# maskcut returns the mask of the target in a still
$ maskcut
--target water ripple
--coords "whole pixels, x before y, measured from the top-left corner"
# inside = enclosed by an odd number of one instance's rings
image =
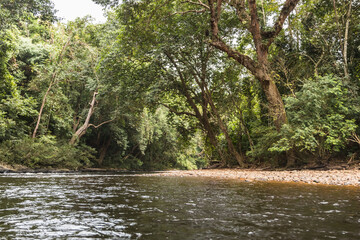
[[[84,174],[80,175],[62,174],[9,174],[0,176],[0,238],[33,239],[97,239],[101,238],[120,239],[235,239],[243,238],[260,239],[324,239],[328,238],[349,239],[356,239],[360,237],[359,189],[350,189],[335,187],[303,186],[263,183],[244,183],[233,181],[217,181],[206,179],[149,177],[134,175],[98,175]]]

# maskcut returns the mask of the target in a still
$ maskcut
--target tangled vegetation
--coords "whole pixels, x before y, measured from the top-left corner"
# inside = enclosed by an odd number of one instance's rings
[[[0,1],[0,161],[10,164],[20,164],[33,168],[54,168],[111,167],[142,170],[169,169],[196,169],[213,165],[221,167],[269,164],[273,166],[301,166],[305,164],[325,164],[334,159],[356,162],[360,147],[359,133],[360,101],[359,97],[360,69],[360,9],[357,1],[293,0],[280,1],[276,0],[183,1],[151,0],[133,1],[93,0],[107,11],[107,22],[96,25],[89,16],[64,23],[59,22],[52,0],[29,0],[13,1]]]

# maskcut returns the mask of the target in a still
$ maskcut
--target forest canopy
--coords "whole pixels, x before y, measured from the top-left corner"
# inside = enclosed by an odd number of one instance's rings
[[[360,76],[360,9],[357,0],[196,0],[192,1],[172,0],[92,0],[104,8],[108,20],[104,23],[94,23],[90,16],[63,23],[58,19],[52,0],[1,0],[0,5],[0,159],[2,163],[23,165],[33,168],[56,168],[111,167],[136,170],[179,169],[195,169],[207,167],[248,167],[252,166],[293,167],[309,165],[325,165],[334,160],[350,164],[359,161],[360,141],[360,100],[359,96]]]

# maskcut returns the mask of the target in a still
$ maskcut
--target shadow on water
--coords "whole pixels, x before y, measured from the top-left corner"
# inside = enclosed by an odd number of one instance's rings
[[[219,180],[200,178],[160,177],[150,177],[138,175],[48,174],[14,174],[0,176],[0,238],[33,239],[51,238],[62,239],[104,238],[113,239],[333,239],[360,239],[360,189],[331,186],[322,186],[270,183],[248,183],[231,180]]]

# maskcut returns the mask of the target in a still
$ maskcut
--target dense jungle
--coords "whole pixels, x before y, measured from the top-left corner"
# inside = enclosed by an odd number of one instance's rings
[[[360,7],[360,2],[352,0],[100,0],[93,1],[102,6],[107,17],[106,23],[95,23],[90,16],[66,22],[60,19],[51,0],[0,0],[0,161],[4,164],[25,166],[31,168],[59,168],[76,169],[95,167],[135,170],[196,169],[210,167],[286,167],[323,166],[335,161],[350,164],[359,162],[360,144]]]

